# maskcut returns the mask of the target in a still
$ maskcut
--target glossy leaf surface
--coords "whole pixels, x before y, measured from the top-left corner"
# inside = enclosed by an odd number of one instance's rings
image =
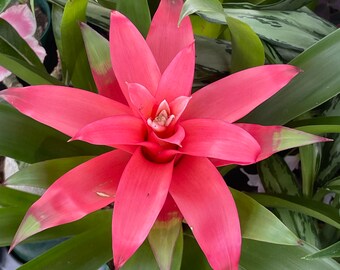
[[[94,82],[92,76],[88,61],[79,25],[79,22],[85,21],[86,9],[88,0],[74,0],[66,3],[61,23],[61,43],[62,47],[61,56],[65,63],[65,67],[69,74],[69,78],[74,86],[80,88],[94,92],[96,92],[96,87]]]
[[[250,123],[271,124],[284,124],[307,111],[312,109],[338,94],[340,91],[339,87],[340,79],[338,75],[340,71],[339,65],[340,57],[339,49],[340,35],[339,29],[320,41],[301,54],[290,63],[296,65],[304,71],[287,86],[274,96],[263,103],[242,120]]]

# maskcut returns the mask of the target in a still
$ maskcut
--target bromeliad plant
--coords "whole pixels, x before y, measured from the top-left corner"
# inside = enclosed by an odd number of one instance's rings
[[[109,44],[86,24],[80,24],[98,94],[71,87],[48,85],[41,85],[3,90],[0,96],[22,113],[69,136],[71,141],[79,140],[96,145],[103,145],[114,148],[79,165],[56,180],[28,210],[13,240],[12,248],[29,237],[46,229],[78,220],[113,203],[112,232],[112,247],[115,269],[121,268],[147,238],[161,269],[171,269],[171,260],[176,240],[183,222],[187,223],[213,269],[238,269],[241,250],[241,234],[238,213],[233,197],[216,167],[233,164],[244,165],[252,164],[265,159],[278,151],[309,144],[328,141],[327,139],[278,125],[268,126],[236,122],[288,84],[301,70],[291,65],[265,65],[238,72],[213,83],[191,94],[195,63],[195,43],[190,19],[186,17],[178,24],[183,4],[182,0],[162,0],[153,18],[146,41],[130,20],[116,10],[110,13],[110,39]],[[109,53],[110,59],[98,57]]]
[[[234,74],[207,86],[191,95],[195,61],[194,39],[189,18],[184,18],[179,27],[177,23],[182,6],[181,1],[162,0],[154,17],[146,41],[130,21],[118,12],[111,12],[110,43],[111,66],[103,70],[93,65],[92,70],[100,95],[74,88],[44,85],[4,90],[0,96],[23,113],[70,136],[72,140],[81,140],[92,144],[112,146],[116,149],[85,162],[58,179],[28,211],[14,239],[12,248],[28,237],[45,229],[77,220],[114,202],[112,225],[112,242],[114,265],[119,270],[144,241],[157,220],[170,225],[185,219],[213,269],[238,269],[241,247],[241,235],[237,211],[233,198],[215,166],[234,164],[251,164],[264,159],[276,152],[292,147],[318,142],[326,141],[326,139],[280,126],[268,126],[234,123],[278,91],[300,72],[291,65],[268,65],[250,69]],[[92,31],[83,24],[83,32]]]

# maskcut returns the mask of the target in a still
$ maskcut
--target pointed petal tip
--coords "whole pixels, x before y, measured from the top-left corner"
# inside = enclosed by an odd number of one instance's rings
[[[30,213],[30,209],[29,211],[24,218],[17,231],[14,237],[11,245],[9,251],[10,252],[20,243],[29,237],[37,233],[42,230],[42,229],[38,220],[31,214]]]

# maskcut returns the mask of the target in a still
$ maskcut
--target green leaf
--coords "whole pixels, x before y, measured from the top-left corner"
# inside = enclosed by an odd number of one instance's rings
[[[309,145],[300,147],[299,150],[301,163],[302,183],[302,192],[304,196],[308,197],[312,197],[313,194],[314,184],[317,179],[318,173],[320,167],[321,157],[321,151],[320,144],[316,144],[312,145]]]
[[[313,0],[280,0],[274,1],[258,0],[260,1],[254,0],[256,1],[247,1],[251,3],[242,3],[244,2],[238,3],[237,2],[227,3],[223,4],[224,7],[229,8],[244,8],[258,10],[283,10],[281,11],[295,10],[304,6],[312,1]]]
[[[327,258],[336,257],[340,257],[340,241],[339,241],[334,244],[326,248],[312,254],[308,255],[302,258],[309,260],[313,260],[321,258]]]
[[[165,221],[158,220],[157,219],[148,235],[148,241],[153,251],[155,257],[160,269],[171,269],[174,259],[178,264],[172,269],[178,269],[180,268],[183,246],[178,246],[180,252],[175,253],[176,243],[181,242],[178,238],[183,238],[182,227],[182,222],[181,218],[175,217]]]
[[[8,246],[10,245],[18,227],[28,208],[28,206],[26,207],[6,207],[4,208],[0,207],[0,246]],[[0,193],[1,195],[1,191],[0,189]]]
[[[62,77],[64,81],[68,77],[67,72],[66,65],[64,61],[60,56],[61,55],[63,55],[62,49],[62,45],[61,30],[60,31],[63,12],[63,8],[53,3],[52,8],[51,16],[53,32],[54,39],[59,53],[59,59],[57,60],[61,61],[62,70],[61,70],[63,75]]]
[[[77,235],[90,229],[100,224],[108,222],[108,220],[111,220],[112,210],[101,210],[92,213],[77,221],[70,223],[51,228],[32,236],[28,239],[23,242],[26,243],[34,243],[53,239],[69,237]],[[9,246],[11,243],[18,227],[22,220],[27,210],[33,202],[29,200],[25,200],[25,204],[23,204],[18,207],[10,206],[4,207],[0,207],[0,246]],[[19,191],[16,193],[22,196],[16,196],[16,198],[24,198],[26,195],[26,193]],[[4,194],[1,189],[0,194]],[[12,192],[11,194],[16,194]],[[37,199],[38,197],[34,198]]]
[[[59,81],[49,75],[46,70],[44,66],[39,59],[35,53],[8,22],[0,18],[0,66],[4,67],[25,81],[30,84],[61,84]]]
[[[335,270],[339,269],[339,264],[333,260],[329,259],[322,259],[310,262],[301,258],[312,252],[316,251],[318,250],[314,247],[305,243],[300,246],[287,246],[270,244],[262,242],[244,239],[242,247],[242,253],[240,263],[240,269],[245,270],[259,270],[257,269],[269,270],[273,269],[278,270],[285,270],[289,269],[300,270]]]
[[[1,18],[0,19],[0,38],[1,42],[0,45],[0,49],[1,53],[10,55],[21,60],[25,61],[29,64],[36,67],[39,70],[47,72],[46,71],[44,66],[41,62],[38,57],[35,53],[26,42],[8,22]]]
[[[229,29],[231,33],[232,49],[232,54],[231,71],[234,72],[240,71],[247,68],[263,65],[265,61],[265,57],[264,50],[263,46],[260,40],[256,34],[249,25],[231,16],[227,16],[227,20]]]
[[[39,196],[24,192],[13,189],[0,185],[0,210],[2,206],[3,207],[21,207],[24,209],[26,209],[32,204],[39,198]]]
[[[22,60],[6,54],[0,53],[0,66],[2,66],[9,70],[16,75],[26,82],[31,85],[52,84],[57,85],[61,85],[62,83],[51,76],[46,72],[44,72]],[[1,44],[1,39],[0,42]]]
[[[27,269],[32,270],[50,269],[51,270],[72,270],[76,269],[89,270],[97,269],[100,267],[112,258],[111,237],[111,219],[108,218],[90,229],[65,241],[32,260],[17,269],[23,270]]]
[[[206,19],[209,18],[208,20],[214,23],[221,23],[226,24],[226,19],[221,3],[217,0],[212,0],[208,1],[204,0],[187,0],[184,4],[180,17],[180,21],[186,16],[196,13]]]
[[[122,270],[132,270],[141,269],[154,270],[158,270],[160,269],[155,259],[148,241],[145,241],[133,255],[124,265],[121,269]]]
[[[98,3],[102,6],[109,9],[114,10],[116,10],[116,2],[118,1],[114,0],[98,0]]]
[[[86,156],[82,156],[78,157],[65,158],[49,160],[37,163],[24,168],[19,171],[7,179],[4,184],[14,186],[27,186],[41,188],[46,189],[56,180],[68,171],[93,157]]]
[[[294,175],[284,160],[278,155],[274,155],[259,163],[258,164],[258,169],[259,175],[266,191],[267,192],[273,194],[284,194],[296,196],[299,196],[300,192]],[[316,245],[318,244],[317,232],[315,220],[307,216],[281,208],[275,208],[273,211],[289,229],[297,235],[297,236],[311,244]]]
[[[193,29],[195,35],[198,35],[210,38],[216,38],[220,35],[221,31],[221,25],[219,24],[209,22],[196,15],[191,15],[190,18]]]
[[[151,20],[150,12],[149,10],[148,1],[146,0],[137,0],[139,1],[131,0],[117,0],[116,7],[117,10],[129,18],[132,23],[133,23],[145,38],[147,34],[150,26]]]
[[[304,72],[300,74],[285,87],[275,95],[263,103],[246,116],[242,121],[267,125],[278,124],[283,124],[312,109],[323,103],[336,95],[340,92],[340,76],[338,76],[340,69],[339,63],[340,61],[339,45],[340,39],[340,29],[320,41],[293,60],[290,64],[300,67]]]
[[[84,22],[86,15],[87,0],[69,0],[66,4],[61,23],[61,41],[62,45],[61,58],[63,59],[73,85],[76,87],[94,92],[96,92],[96,88],[89,65],[79,25],[79,22]]]
[[[0,13],[2,13],[7,7],[11,1],[12,0],[2,0],[0,3]]]
[[[184,249],[182,263],[182,268],[180,269],[187,269],[185,270],[193,269],[206,270],[210,270],[212,269],[207,261],[207,260],[201,249],[190,231],[185,231],[184,234]]]
[[[0,102],[0,155],[6,156],[29,163],[32,163],[49,159],[76,156],[97,155],[107,151],[111,148],[91,145],[80,141],[67,143],[69,137],[68,137],[53,129],[33,120],[29,117],[25,116],[4,102]]]
[[[250,26],[261,38],[273,45],[278,45],[283,47],[297,50],[301,52],[318,41],[323,37],[337,29],[331,24],[323,20],[312,13],[308,10],[304,9],[297,11],[273,11],[242,9],[225,9],[225,11],[228,16],[232,16],[242,21]]]
[[[251,198],[243,193],[233,189],[231,189],[234,198],[236,203],[239,215],[241,225],[242,237],[244,238],[267,242],[289,245],[298,245],[299,240],[276,216],[267,209]]]
[[[302,131],[315,134],[332,133],[340,133],[340,116],[330,116],[326,117],[319,117],[308,119],[294,121],[289,123],[288,126],[289,126]]]
[[[317,201],[308,198],[292,196],[288,195],[280,195],[256,194],[247,194],[249,195],[258,202],[266,207],[284,208],[287,209],[305,214],[320,220],[333,226],[340,229],[340,221],[339,210],[333,207]]]

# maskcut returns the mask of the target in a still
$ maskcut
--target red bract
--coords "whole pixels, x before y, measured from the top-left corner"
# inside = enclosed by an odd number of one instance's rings
[[[216,169],[215,165],[238,164],[252,164],[278,151],[292,147],[322,141],[326,139],[279,126],[267,127],[249,124],[232,124],[244,116],[283,87],[300,71],[296,68],[288,65],[271,65],[254,68],[231,75],[206,87],[191,95],[195,56],[194,39],[189,18],[184,18],[179,28],[177,24],[182,4],[181,0],[162,0],[153,21],[146,41],[126,17],[114,10],[111,14],[110,41],[111,66],[92,66],[92,71],[101,95],[73,88],[54,86],[36,86],[4,91],[1,96],[21,112],[72,137],[72,140],[81,140],[94,144],[113,146],[117,149],[92,159],[75,168],[58,179],[28,211],[14,239],[13,246],[35,233],[51,227],[73,221],[114,202],[112,233],[114,263],[118,270],[146,239],[155,222],[162,225],[185,219],[212,267],[216,269],[237,269],[241,250],[241,235],[237,210],[231,194],[223,179]],[[162,265],[161,269],[168,269],[169,265]],[[160,255],[155,251],[160,266]]]

